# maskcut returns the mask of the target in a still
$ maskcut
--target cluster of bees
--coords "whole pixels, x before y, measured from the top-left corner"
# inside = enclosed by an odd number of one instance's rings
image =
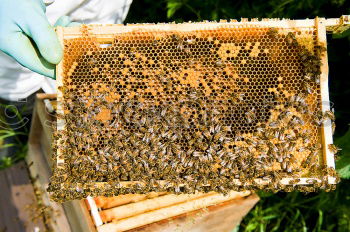
[[[38,221],[43,221],[48,228],[45,228],[49,231],[53,230],[54,229],[49,226],[52,222],[52,220],[59,215],[59,212],[54,210],[51,206],[45,204],[42,199],[43,194],[42,190],[33,185],[34,189],[35,196],[37,200],[32,199],[34,200],[29,204],[25,205],[25,210],[29,213],[30,217],[30,220],[35,223],[40,222]]]
[[[172,33],[151,40],[142,46],[162,47],[163,53],[176,54],[173,61],[160,57],[156,62],[146,59],[142,49],[127,46],[127,54],[111,51],[102,54],[109,54],[99,66],[86,60],[99,60],[94,56],[100,48],[79,56],[66,65],[64,84],[59,89],[63,95],[63,113],[56,116],[65,122],[63,130],[58,130],[55,136],[54,152],[57,160],[65,160],[55,167],[48,190],[52,192],[52,198],[59,201],[101,195],[109,196],[130,193],[144,193],[152,191],[164,191],[178,193],[186,193],[215,191],[225,193],[231,190],[257,190],[288,191],[297,190],[310,192],[318,189],[331,190],[335,185],[328,183],[328,176],[337,176],[334,170],[323,165],[323,148],[335,153],[340,150],[333,144],[326,148],[321,146],[320,126],[327,120],[334,122],[335,118],[332,111],[320,112],[320,93],[319,95],[321,57],[326,48],[319,45],[313,46],[313,51],[298,42],[294,31],[283,34],[273,28],[259,32],[263,38],[278,42],[281,47],[265,49],[245,41],[240,46],[248,51],[255,49],[253,58],[238,53],[233,56],[212,55],[211,59],[207,58],[209,53],[218,51],[222,43],[218,35],[203,36]],[[263,72],[274,67],[274,57],[282,47],[289,49],[298,62],[298,78],[291,82]],[[269,87],[261,94],[254,86],[260,76],[280,81],[262,83]],[[93,79],[94,83],[73,82],[79,79],[88,80],[92,75],[103,76],[103,80]],[[251,74],[257,58],[262,71]],[[298,184],[301,177],[313,177],[305,184]],[[284,90],[283,83],[291,86],[295,83],[295,89],[289,88],[293,93]],[[194,67],[193,71],[179,77],[188,67]],[[290,182],[282,184],[283,178],[291,178]],[[120,182],[129,182],[129,186],[122,186]],[[201,46],[205,47],[202,56],[200,52]],[[86,86],[79,89],[76,83]],[[252,82],[254,87],[246,88]],[[110,65],[106,61],[116,62]],[[239,62],[243,68],[237,68]],[[282,77],[284,71],[278,71]],[[91,71],[82,72],[83,68]],[[164,47],[174,50],[167,51]],[[147,87],[153,89],[147,92]],[[143,81],[132,80],[138,78]]]

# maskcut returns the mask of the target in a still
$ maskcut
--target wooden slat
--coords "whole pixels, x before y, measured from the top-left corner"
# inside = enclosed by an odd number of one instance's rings
[[[114,207],[131,203],[139,202],[140,201],[153,198],[159,196],[165,195],[167,193],[163,192],[159,192],[161,193],[155,192],[150,192],[152,193],[144,194],[129,194],[111,197],[102,197],[104,196],[94,198],[96,205],[98,208],[107,209]]]
[[[0,189],[1,193],[0,202],[0,230],[14,232],[31,231],[45,231],[46,229],[43,220],[39,218],[32,222],[32,217],[30,209],[28,207],[35,207],[36,199],[32,185],[24,162],[22,161],[0,172]]]
[[[55,99],[57,98],[57,94],[53,94],[41,93],[37,93],[36,96],[37,99]]]
[[[52,115],[51,116],[47,110],[46,111],[45,105],[43,102],[43,100],[39,100],[39,98],[36,102],[36,109],[41,122],[42,122],[43,129],[47,138],[50,138],[52,135],[53,129],[52,131],[51,123],[53,120],[54,119]]]
[[[330,110],[329,92],[328,85],[328,72],[329,74],[328,63],[327,52],[325,52],[321,58],[321,73],[320,77],[321,87],[321,101],[322,99],[321,109],[323,113]],[[332,126],[329,119],[323,122],[322,133],[322,142],[324,145],[323,153],[326,166],[329,167],[335,168],[334,154],[331,153],[328,148],[328,145],[333,143],[332,130]],[[326,36],[326,28],[324,19],[316,19],[317,33],[317,37],[318,41],[321,45],[325,46],[327,45]]]
[[[133,216],[150,211],[155,210],[184,202],[188,202],[192,200],[212,195],[215,195],[215,193],[210,193],[206,194],[200,193],[195,194],[181,194],[179,195],[171,194],[159,197],[138,202],[120,206],[106,210],[101,211],[100,214],[103,222],[108,222],[113,220],[117,220]]]
[[[326,53],[325,51],[321,58],[321,73],[320,77],[321,95],[321,109],[323,113],[327,111],[331,110],[330,105],[328,83],[328,76],[329,72],[327,51]],[[322,144],[324,148],[323,151],[323,160],[326,166],[330,168],[335,168],[335,161],[334,154],[330,152],[328,148],[329,144],[333,144],[333,138],[332,125],[330,119],[323,122],[321,133],[322,133]],[[326,19],[316,19],[317,35],[318,42],[321,45],[326,47],[327,43],[326,32]],[[331,184],[336,184],[336,178],[328,175],[328,182]]]
[[[212,195],[210,196],[197,199],[179,204],[159,209],[124,219],[114,222],[103,225],[97,228],[99,232],[121,231],[125,231],[155,222],[183,214],[189,212],[220,203],[240,197],[241,196],[248,195],[251,193],[248,191],[244,192],[231,192],[226,196],[219,194]]]
[[[28,143],[38,144],[40,139],[39,139],[41,135],[43,128],[42,130],[42,125],[41,125],[39,117],[37,113],[36,107],[37,103],[37,100],[35,100],[33,112],[32,116],[32,120],[29,134]]]
[[[86,206],[83,200],[73,200],[75,201],[66,202],[62,204],[65,210],[66,215],[69,219],[70,225],[73,232],[77,231],[78,232],[95,232],[96,230]]]
[[[160,23],[156,24],[128,24],[126,29],[123,24],[115,24],[93,25],[88,25],[91,29],[91,33],[98,34],[112,34],[126,32],[140,28],[140,27],[149,29],[160,30],[193,30],[193,24],[197,27],[206,28],[216,26],[220,27],[225,26],[243,26],[243,25],[247,27],[251,26],[274,27],[308,27],[313,26],[313,19],[302,19],[298,20],[282,19],[264,18],[260,21],[254,18],[250,20],[246,18],[243,18],[239,21],[232,18],[228,23],[227,21],[213,22],[209,22],[209,21],[193,23],[171,24]],[[350,15],[344,15],[339,18],[329,18],[325,20],[325,23],[327,31],[332,31],[336,29],[341,32],[349,28]],[[76,34],[81,34],[80,27],[69,27],[65,29],[65,34],[69,36],[73,36]],[[56,29],[58,33],[63,33],[59,27]],[[102,37],[100,41],[109,41]],[[102,25],[104,28],[100,29]]]
[[[30,146],[30,144],[34,144],[40,147],[40,152],[44,152],[43,156],[45,160],[45,165],[52,163],[51,156],[52,151],[51,150],[52,132],[52,128],[48,128],[48,126],[53,119],[53,117],[49,116],[45,116],[46,112],[43,103],[43,101],[37,98],[35,102],[35,104],[33,112],[31,128],[29,135],[29,140],[28,142]],[[49,175],[47,176],[51,176],[51,171],[49,171]]]
[[[45,107],[45,105],[43,99],[44,96],[42,96],[42,99],[37,98],[35,104],[35,109],[36,113],[38,116],[40,121],[41,127],[41,129],[45,133],[41,135],[42,139],[46,140],[46,142],[44,141],[40,141],[40,142],[45,150],[44,151],[45,157],[44,155],[46,162],[50,165],[48,166],[52,167],[52,159],[51,155],[52,153],[51,149],[52,137],[53,132],[52,123],[55,119],[55,117],[48,112]]]
[[[238,225],[242,219],[251,209],[259,201],[259,197],[255,194],[246,197],[242,197],[202,209],[194,211],[174,217],[170,219],[167,219],[130,230],[127,232],[164,232],[175,231],[198,232],[232,232],[234,228]]]
[[[39,140],[40,138],[40,146],[43,153],[43,155],[47,164],[51,170],[53,164],[53,160],[51,154],[52,156],[52,146],[51,139],[46,137],[45,138],[45,134],[41,134]]]
[[[150,24],[128,24],[127,26],[119,25],[87,25],[90,33],[95,35],[97,39],[101,39],[102,43],[108,41],[108,38],[113,38],[117,34],[149,30],[176,31],[187,31],[200,30],[205,30],[216,29],[224,27],[247,27],[245,28],[254,27],[272,27],[285,28],[308,27],[314,27],[314,19],[293,20],[285,19],[280,20],[272,19],[268,19],[263,21],[249,21],[233,22],[235,21],[218,23],[216,22],[202,22],[192,23],[170,24],[166,23]],[[57,27],[57,31],[60,30],[62,38],[67,39],[71,39],[76,38],[82,36],[82,31],[80,27]]]

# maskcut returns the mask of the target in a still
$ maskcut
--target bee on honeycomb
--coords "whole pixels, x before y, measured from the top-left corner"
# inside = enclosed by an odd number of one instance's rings
[[[260,189],[257,179],[267,181],[263,188],[273,190],[312,190],[300,184],[298,178],[282,185],[281,180],[292,176],[300,178],[326,171],[321,164],[322,147],[318,147],[321,137],[319,123],[314,123],[315,115],[321,115],[320,122],[326,118],[335,120],[330,112],[320,113],[320,84],[319,79],[322,53],[326,50],[317,41],[313,27],[297,32],[291,28],[245,27],[224,27],[214,30],[173,31],[145,30],[116,34],[111,45],[107,47],[100,47],[97,38],[89,32],[87,26],[82,26],[82,37],[64,40],[62,83],[60,88],[62,112],[58,117],[64,119],[64,129],[57,130],[55,150],[59,153],[55,159],[64,161],[64,166],[56,168],[49,187],[55,200],[75,199],[91,195],[138,193],[167,191],[176,193],[202,191],[215,191],[225,193],[231,190]],[[302,40],[307,40],[316,46],[308,48]],[[329,188],[328,182],[319,184],[318,188]],[[96,188],[97,183],[105,183],[104,187]],[[66,184],[62,190],[61,183]]]

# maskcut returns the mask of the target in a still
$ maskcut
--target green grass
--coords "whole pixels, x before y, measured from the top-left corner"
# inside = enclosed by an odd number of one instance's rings
[[[8,126],[6,126],[6,121],[3,115],[0,114],[0,122],[2,122],[0,126],[0,149],[2,149],[12,147],[16,147],[17,149],[16,153],[13,156],[9,157],[1,157],[0,160],[0,170],[10,167],[17,162],[24,159],[27,153],[27,143],[28,133],[29,133],[27,129],[24,124],[20,131],[15,130]],[[13,110],[20,123],[22,120],[22,114],[15,109]],[[7,138],[11,138],[9,137],[13,137],[14,142],[12,143],[6,143],[3,141]],[[1,105],[3,108],[7,106]]]
[[[14,144],[11,146],[17,146],[19,149],[14,156],[10,157],[2,157],[0,160],[0,170],[10,167],[21,160],[23,160],[25,157],[27,153],[27,144],[20,145]],[[1,149],[3,147],[1,146],[0,146]]]
[[[251,231],[258,232],[287,231],[296,232],[309,231],[316,232],[333,231],[346,232],[350,231],[350,180],[342,180],[335,191],[331,192],[324,192],[304,194],[299,192],[281,193],[276,194],[260,192],[258,194],[262,199],[243,220],[240,226],[240,231],[251,232]]]

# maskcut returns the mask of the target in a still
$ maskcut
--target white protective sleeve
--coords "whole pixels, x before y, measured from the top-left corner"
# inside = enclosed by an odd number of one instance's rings
[[[111,24],[116,23],[118,24],[123,22],[127,14],[132,1],[133,0],[55,0],[46,0],[43,2],[47,5],[46,14],[51,24],[54,24],[58,18],[64,15],[68,15],[74,21],[86,24],[91,24],[95,23],[100,24]],[[33,72],[28,69],[21,66],[12,58],[0,51],[0,98],[13,101],[24,99],[41,88],[48,93],[53,93],[56,91],[55,80],[43,76]]]

